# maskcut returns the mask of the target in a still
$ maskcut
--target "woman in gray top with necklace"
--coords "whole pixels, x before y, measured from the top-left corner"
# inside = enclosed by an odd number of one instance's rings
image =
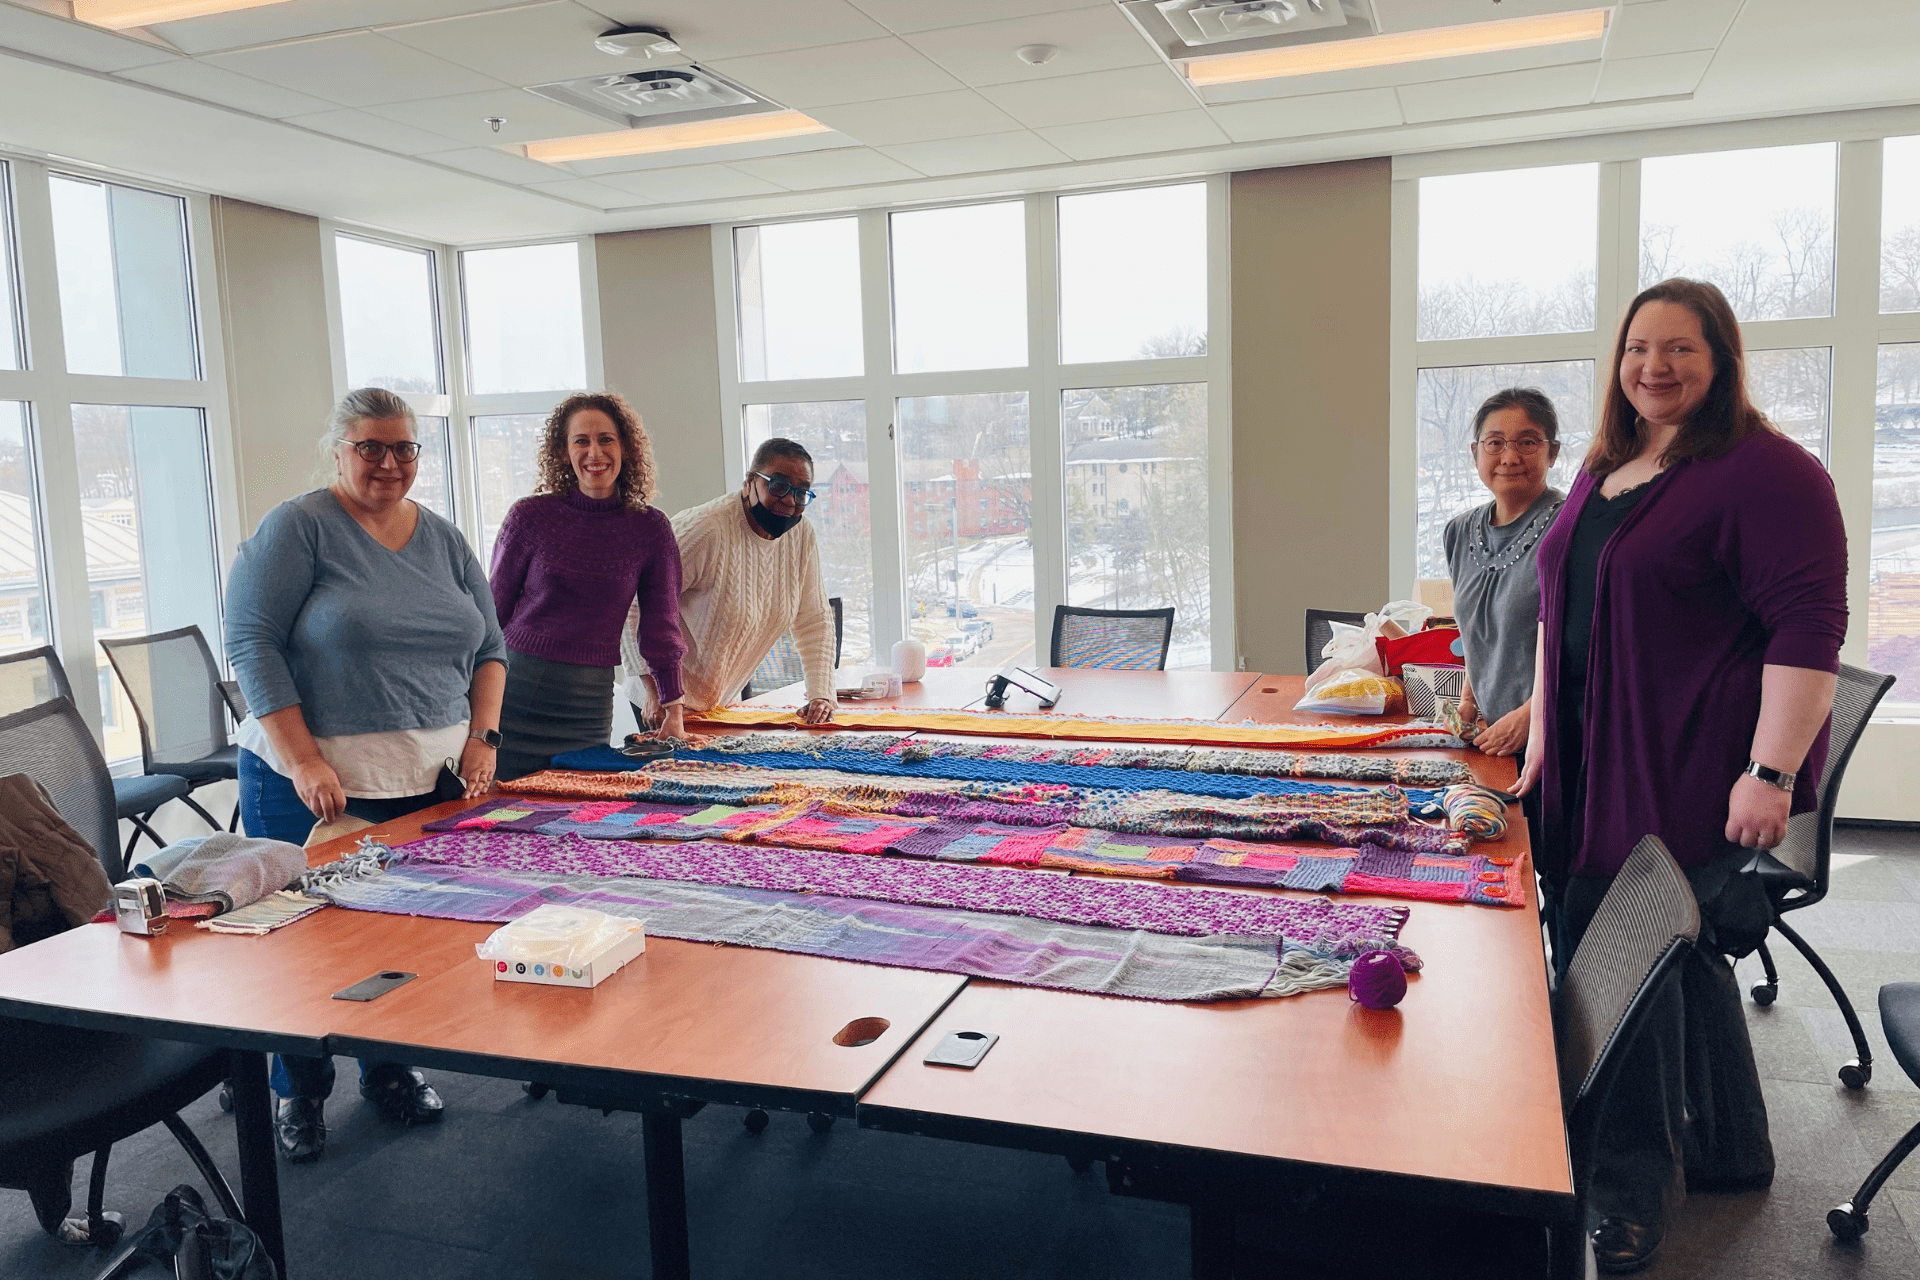
[[[1460,704],[1463,718],[1484,724],[1474,742],[1487,755],[1510,756],[1523,750],[1528,737],[1539,604],[1535,551],[1566,496],[1547,485],[1547,474],[1559,454],[1557,413],[1547,395],[1534,388],[1510,388],[1488,398],[1475,415],[1471,448],[1479,476],[1494,500],[1453,517],[1445,530],[1444,543],[1454,591],[1454,608],[1465,650],[1468,682]]]

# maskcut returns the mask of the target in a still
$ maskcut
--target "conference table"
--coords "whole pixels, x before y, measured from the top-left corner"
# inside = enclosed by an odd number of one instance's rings
[[[260,938],[185,929],[148,939],[93,923],[0,956],[0,1014],[184,1040],[232,1050],[243,1207],[286,1276],[266,1053],[346,1054],[549,1085],[562,1099],[641,1112],[653,1274],[662,1280],[690,1275],[680,1123],[707,1103],[822,1113],[872,1128],[1106,1160],[1110,1186],[1191,1205],[1196,1277],[1226,1275],[1235,1210],[1289,1187],[1478,1213],[1525,1230],[1568,1227],[1575,1208],[1535,911],[1354,896],[1410,910],[1401,938],[1427,962],[1398,1009],[1366,1011],[1337,990],[1271,1000],[1167,1004],[1034,988],[780,952],[648,938],[646,953],[599,987],[585,991],[496,982],[471,949],[497,926],[328,909]],[[1241,672],[1042,670],[1065,690],[1055,713],[1312,724],[1328,717],[1293,713],[1302,678]],[[987,671],[933,670],[893,706],[978,706]],[[344,855],[369,833],[395,845],[418,837],[424,824],[469,806],[457,800],[313,849],[314,866]],[[921,1060],[948,1030],[990,1031],[1001,1038],[973,1071],[930,1066]],[[336,1001],[331,994],[385,969],[418,975],[371,1002]],[[1513,763],[1472,753],[1395,752],[1465,758],[1482,782],[1511,785]],[[1505,839],[1476,851],[1526,858],[1525,827],[1516,814]],[[755,700],[783,706],[800,700],[792,687]],[[1015,694],[1008,713],[1037,713],[1031,695]]]

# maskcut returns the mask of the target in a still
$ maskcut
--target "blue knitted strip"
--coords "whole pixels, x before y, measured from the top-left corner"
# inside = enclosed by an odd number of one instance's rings
[[[682,749],[675,753],[675,759],[787,769],[832,769],[848,773],[907,778],[935,778],[1014,783],[1049,783],[1081,788],[1125,791],[1160,790],[1219,797],[1244,798],[1262,794],[1342,794],[1369,789],[1291,779],[1124,767],[1046,764],[940,756],[909,764],[887,754],[829,750],[817,755],[797,752],[737,753]],[[630,772],[641,764],[609,746],[565,753],[553,759],[555,769]],[[1438,791],[1403,788],[1412,806],[1438,803]]]

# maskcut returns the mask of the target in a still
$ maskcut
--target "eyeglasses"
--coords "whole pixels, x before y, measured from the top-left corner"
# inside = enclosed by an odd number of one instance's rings
[[[1492,436],[1473,442],[1472,448],[1494,454],[1500,454],[1510,450],[1521,456],[1530,456],[1537,453],[1549,443],[1545,438],[1534,436],[1523,437],[1511,440],[1498,436]]]
[[[408,440],[390,443],[369,439],[340,442],[350,446],[367,462],[379,465],[390,451],[397,464],[404,465],[416,462],[421,450],[420,442]]]
[[[817,495],[814,491],[797,486],[783,478],[753,471],[752,474],[764,482],[770,496],[774,499],[791,497],[796,504],[805,507],[816,499]]]

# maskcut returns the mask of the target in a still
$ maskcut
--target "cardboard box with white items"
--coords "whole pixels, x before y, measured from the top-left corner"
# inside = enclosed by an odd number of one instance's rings
[[[546,904],[501,927],[476,947],[476,954],[491,966],[496,981],[593,988],[645,951],[644,923],[590,909]]]

